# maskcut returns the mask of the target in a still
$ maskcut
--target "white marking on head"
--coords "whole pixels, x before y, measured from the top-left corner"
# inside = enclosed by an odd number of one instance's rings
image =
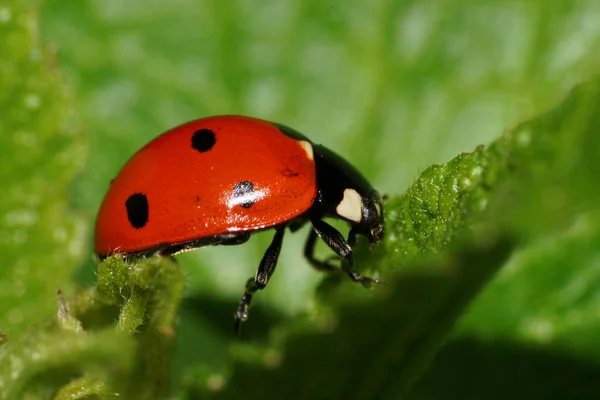
[[[314,160],[314,155],[312,145],[307,141],[300,140],[299,143],[306,153],[308,157],[311,161]]]
[[[344,190],[343,198],[336,208],[337,214],[349,220],[359,223],[362,218],[362,199],[359,193],[352,189],[349,188]]]

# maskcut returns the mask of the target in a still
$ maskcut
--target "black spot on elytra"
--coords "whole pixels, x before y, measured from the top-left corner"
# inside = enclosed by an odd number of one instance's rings
[[[128,219],[133,228],[139,229],[143,228],[146,224],[148,220],[149,211],[149,207],[147,198],[145,194],[139,193],[135,193],[128,198],[125,203]]]
[[[255,189],[253,183],[249,181],[241,181],[234,186],[232,196],[235,199],[239,199],[238,205],[245,208],[249,208],[255,203],[257,199],[252,195]]]
[[[215,134],[212,130],[206,129],[200,129],[195,132],[192,136],[191,145],[192,143],[192,148],[200,152],[205,152],[211,150],[216,142]]]

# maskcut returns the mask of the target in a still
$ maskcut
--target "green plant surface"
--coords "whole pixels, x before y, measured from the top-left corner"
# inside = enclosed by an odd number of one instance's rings
[[[19,338],[13,338],[0,349],[0,386],[2,399],[43,399],[52,398],[56,393],[57,399],[74,398],[91,398],[85,394],[107,394],[114,393],[114,388],[108,389],[114,381],[115,376],[119,376],[122,370],[127,369],[130,362],[134,343],[128,338],[112,329],[107,329],[91,333],[80,333],[65,331],[35,332]],[[82,393],[81,397],[73,397],[78,393]],[[88,376],[81,377],[84,373]]]
[[[0,398],[198,398],[470,398],[597,398],[600,361],[595,339],[598,335],[598,217],[600,61],[596,55],[600,37],[600,4],[592,0],[574,2],[449,0],[348,2],[296,1],[232,2],[178,0],[174,2],[82,0],[78,2],[6,0],[0,4],[0,242]],[[241,338],[234,336],[232,316],[247,278],[252,275],[273,233],[261,234],[244,246],[202,249],[170,259],[129,262],[114,256],[99,264],[92,256],[93,218],[108,184],[128,157],[157,134],[187,120],[218,113],[248,114],[285,123],[342,154],[366,175],[386,195],[386,240],[370,251],[362,241],[355,250],[359,271],[382,280],[369,291],[336,274],[324,278],[300,258],[306,231],[287,236],[279,267],[267,289],[258,293]]]
[[[87,246],[86,220],[68,210],[67,188],[84,161],[83,143],[74,122],[72,97],[61,81],[57,71],[55,54],[40,45],[37,30],[37,17],[29,2],[10,1],[0,4],[0,99],[1,120],[0,125],[0,291],[0,329],[9,334],[16,334],[42,322],[56,311],[57,304],[55,299],[56,289],[72,290],[71,277]]]

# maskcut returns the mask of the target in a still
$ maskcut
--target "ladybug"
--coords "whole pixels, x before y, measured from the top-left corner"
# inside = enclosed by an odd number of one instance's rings
[[[286,227],[293,232],[309,222],[312,226],[303,252],[311,265],[320,270],[329,271],[334,269],[332,262],[315,259],[314,252],[317,237],[321,238],[342,261],[342,269],[354,281],[368,285],[375,280],[360,275],[353,267],[353,249],[357,235],[364,235],[372,245],[381,241],[384,233],[382,201],[378,193],[356,168],[332,151],[314,143],[298,132],[284,125],[244,116],[214,116],[188,122],[163,133],[147,144],[127,162],[112,182],[99,210],[95,227],[95,252],[100,260],[117,253],[130,257],[141,257],[154,255],[169,256],[209,245],[237,245],[248,241],[252,233],[273,228],[275,234],[260,263],[255,277],[249,279],[235,316],[236,331],[246,319],[253,294],[266,286],[276,267]],[[322,220],[326,216],[349,222],[350,228],[347,241],[333,226]]]

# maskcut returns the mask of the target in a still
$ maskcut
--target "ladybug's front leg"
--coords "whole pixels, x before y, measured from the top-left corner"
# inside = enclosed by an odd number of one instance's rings
[[[335,229],[334,227],[319,219],[315,219],[310,221],[312,222],[314,231],[342,260],[342,269],[353,281],[362,283],[365,286],[369,286],[373,283],[377,282],[376,280],[368,277],[364,277],[354,269],[354,263],[352,247],[356,240],[354,232],[351,230],[350,238],[351,244],[346,241],[340,232]],[[322,269],[333,269],[328,263],[316,260],[313,255],[314,249],[314,242],[316,238],[312,232],[305,247],[305,254],[313,266]]]
[[[272,241],[265,253],[260,263],[255,277],[249,279],[246,284],[246,288],[235,315],[235,331],[240,333],[241,323],[247,320],[249,307],[254,293],[257,291],[265,288],[276,267],[281,249],[285,230],[285,226],[276,227],[276,232]]]

